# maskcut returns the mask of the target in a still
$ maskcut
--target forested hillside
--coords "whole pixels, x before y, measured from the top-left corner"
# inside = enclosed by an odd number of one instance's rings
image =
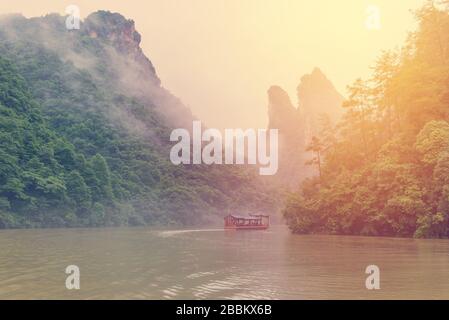
[[[364,235],[433,237],[449,237],[449,12],[443,8],[436,8],[430,0],[417,14],[419,28],[409,36],[408,40],[401,50],[386,52],[379,57],[371,78],[367,80],[358,79],[349,88],[348,100],[343,104],[346,110],[343,120],[336,126],[324,125],[309,145],[309,150],[313,151],[314,156],[309,163],[315,166],[320,175],[304,182],[299,193],[292,195],[284,210],[284,214],[291,229],[298,233],[326,233]]]
[[[57,15],[28,19],[21,16],[0,16],[0,228],[21,227],[47,227],[192,224],[209,223],[230,212],[270,210],[274,207],[267,188],[258,180],[257,172],[241,166],[174,166],[169,159],[169,138],[172,127],[191,124],[193,117],[188,108],[162,86],[153,66],[140,49],[140,36],[134,28],[134,23],[118,14],[101,11],[90,15],[83,23],[80,30],[69,31],[65,27],[65,18]]]

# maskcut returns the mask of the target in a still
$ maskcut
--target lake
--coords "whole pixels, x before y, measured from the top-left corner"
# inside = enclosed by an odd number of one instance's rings
[[[335,236],[308,236],[292,235],[285,226],[275,226],[266,231],[225,231],[221,229],[175,230],[157,230],[146,228],[66,229],[0,230],[0,299],[347,299],[449,299],[449,241]],[[65,286],[66,275],[65,270],[68,265],[76,265],[80,268],[81,290],[67,290]],[[366,290],[366,266],[375,264],[380,268],[380,290]]]

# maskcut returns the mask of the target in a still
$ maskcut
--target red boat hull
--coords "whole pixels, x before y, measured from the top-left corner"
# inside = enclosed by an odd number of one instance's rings
[[[268,229],[269,226],[267,225],[265,226],[224,226],[225,230],[264,230]]]

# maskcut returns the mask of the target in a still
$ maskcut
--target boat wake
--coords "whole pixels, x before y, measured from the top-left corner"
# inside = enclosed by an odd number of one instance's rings
[[[207,232],[222,232],[225,230],[221,229],[190,229],[188,230],[173,230],[161,231],[159,232],[159,236],[164,237],[169,237],[180,234],[188,233]]]

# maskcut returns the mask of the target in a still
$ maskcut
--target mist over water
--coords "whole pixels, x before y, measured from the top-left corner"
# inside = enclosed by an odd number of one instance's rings
[[[291,235],[285,226],[275,226],[266,231],[225,231],[218,228],[190,230],[157,230],[145,228],[22,230],[6,230],[0,232],[0,299],[7,299],[228,299],[340,299],[347,298],[394,299],[424,299],[449,298],[449,240],[426,240],[323,236],[303,236]],[[371,264],[379,265],[381,275],[381,290],[369,291],[365,288],[365,267]],[[81,275],[81,289],[68,291],[65,287],[65,268],[72,264],[79,266]]]

